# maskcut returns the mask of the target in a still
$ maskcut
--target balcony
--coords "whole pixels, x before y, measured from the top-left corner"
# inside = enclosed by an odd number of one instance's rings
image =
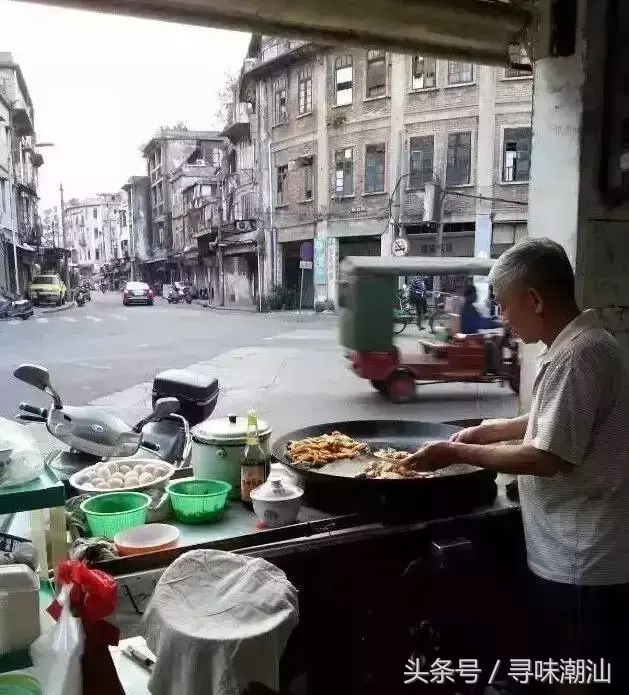
[[[34,134],[34,117],[33,108],[21,98],[18,98],[13,105],[14,109],[13,114],[13,123],[15,131],[18,136],[30,136]]]

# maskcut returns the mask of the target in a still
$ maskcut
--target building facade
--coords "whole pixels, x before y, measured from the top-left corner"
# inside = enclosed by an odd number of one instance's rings
[[[34,110],[25,79],[18,64],[14,62],[11,53],[0,53],[0,285],[15,290],[23,291],[30,278],[32,266],[36,259],[37,246],[41,243],[41,231],[37,206],[38,170],[43,163],[43,157],[36,151],[37,143],[35,131]],[[14,268],[17,259],[17,274]]]
[[[122,188],[120,214],[124,240],[128,240],[128,252],[130,265],[129,272],[129,279],[137,280],[142,278],[140,271],[141,265],[150,259],[150,247],[152,236],[151,224],[150,179],[145,176],[131,176]]]
[[[301,285],[300,259],[314,253],[313,271],[303,271],[305,301],[329,301],[338,304],[338,263],[348,255],[389,255],[395,235],[407,236],[411,255],[433,255],[437,250],[437,222],[441,217],[444,255],[496,255],[527,233],[526,223],[531,139],[532,78],[526,73],[416,55],[397,55],[378,50],[321,48],[309,42],[253,36],[241,75],[239,101],[249,104],[255,167],[255,221],[264,234],[263,276],[265,292],[278,285],[296,293]],[[437,196],[427,194],[436,184]]]
[[[195,240],[188,238],[184,223],[185,214],[184,194],[187,190],[186,201],[190,201],[190,190],[199,185],[208,187],[217,182],[223,155],[224,139],[216,131],[192,131],[180,128],[160,128],[142,149],[147,162],[147,174],[150,182],[151,238],[149,246],[150,259],[143,264],[143,276],[147,281],[158,285],[190,277],[201,278],[203,267]]]
[[[108,265],[121,256],[120,215],[121,193],[103,193],[85,200],[71,199],[64,205],[64,218],[67,244],[71,251],[72,266],[82,275],[105,274],[109,271]]]

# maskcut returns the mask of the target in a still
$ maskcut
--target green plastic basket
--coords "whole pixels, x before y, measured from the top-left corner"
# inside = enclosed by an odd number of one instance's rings
[[[189,479],[168,484],[166,488],[170,498],[172,509],[177,520],[185,524],[200,524],[218,520],[223,516],[228,495],[232,487],[229,483],[221,481],[204,479]]]
[[[24,674],[8,674],[4,675],[0,675],[0,695],[41,695],[42,691],[39,683],[36,679]]]
[[[124,529],[144,524],[146,521],[147,509],[152,499],[148,495],[138,492],[113,492],[94,496],[81,503],[80,508],[85,513],[92,536],[105,537],[112,540],[118,532]]]

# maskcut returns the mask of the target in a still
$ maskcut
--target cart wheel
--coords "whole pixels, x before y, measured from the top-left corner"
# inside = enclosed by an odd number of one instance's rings
[[[412,401],[415,395],[416,386],[414,376],[408,371],[399,370],[389,376],[384,385],[385,392],[389,400],[394,403],[406,403]]]
[[[385,382],[382,380],[377,380],[371,379],[370,382],[374,389],[382,393],[385,389]]]
[[[405,329],[407,324],[406,323],[403,319],[396,319],[394,322],[394,334],[398,335],[402,333]]]

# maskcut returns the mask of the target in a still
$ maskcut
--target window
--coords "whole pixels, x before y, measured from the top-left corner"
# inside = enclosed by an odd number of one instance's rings
[[[448,84],[463,84],[473,82],[473,66],[471,63],[467,63],[454,61],[448,61]]]
[[[379,144],[377,145],[367,145],[365,155],[365,176],[364,193],[384,192],[385,188],[385,155],[386,149],[385,144]]]
[[[436,87],[436,59],[433,57],[429,57],[418,55],[412,57],[412,89],[415,90]]]
[[[431,182],[433,178],[434,144],[434,136],[424,136],[420,137],[411,137],[409,145],[409,189],[421,188],[427,183]]]
[[[383,50],[372,50],[366,51],[366,97],[371,98],[386,95],[386,52]]]
[[[0,211],[5,212],[7,211],[6,202],[6,179],[0,179]]]
[[[509,48],[509,59],[512,65],[531,65],[530,60],[527,53],[526,48],[520,45],[511,45]],[[506,69],[505,70],[505,78],[530,77],[532,76],[532,71],[524,69],[519,69],[515,67],[511,67]]]
[[[470,183],[471,143],[471,134],[467,132],[448,134],[447,166],[446,175],[446,181],[447,185],[466,185]]]
[[[339,106],[352,104],[353,98],[353,78],[352,55],[344,55],[336,58],[335,65],[335,77],[336,105]]]
[[[91,250],[89,249],[88,248],[87,253],[88,260],[91,260]]]
[[[346,148],[335,152],[335,178],[334,191],[336,196],[340,197],[353,195],[353,148]]]
[[[100,256],[100,251],[99,249],[95,249],[95,259],[98,260],[99,260]]]
[[[303,67],[298,73],[298,111],[299,115],[307,114],[312,112],[312,69],[310,65]]]
[[[220,167],[222,162],[223,153],[222,149],[218,148],[212,148],[211,153],[211,162],[214,167]]]
[[[531,128],[514,128],[512,129],[505,129],[504,134],[503,161],[503,172],[502,177],[505,182],[529,181],[529,177],[531,148]]]
[[[304,200],[313,200],[313,165],[312,161],[311,161],[302,167],[303,185],[303,194]]]
[[[249,219],[253,217],[253,193],[248,193],[241,196],[241,219]]]
[[[286,82],[286,77],[282,77],[273,82],[274,106],[274,121],[275,125],[285,123],[287,120],[287,105]]]
[[[285,201],[286,191],[286,183],[288,172],[288,165],[277,166],[277,184],[276,205],[283,205]]]
[[[98,228],[94,228],[94,238],[97,239],[98,237]]]
[[[93,219],[97,219],[97,208],[93,208]]]

